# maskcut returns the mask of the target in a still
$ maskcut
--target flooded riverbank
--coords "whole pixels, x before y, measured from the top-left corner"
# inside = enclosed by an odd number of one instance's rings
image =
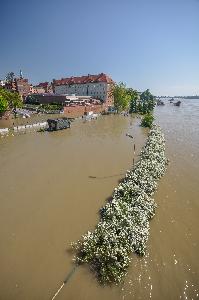
[[[104,116],[95,121],[84,123],[80,120],[74,122],[71,129],[59,132],[27,134],[0,140],[0,176],[1,188],[0,233],[1,241],[0,258],[1,268],[0,299],[8,300],[17,299],[50,299],[71,269],[72,254],[68,251],[70,242],[76,240],[88,230],[92,230],[98,221],[98,210],[111,195],[114,188],[132,164],[133,154],[133,144],[131,139],[125,136],[128,132],[135,137],[137,154],[145,141],[147,130],[139,127],[139,120],[120,116]],[[198,149],[199,143],[199,104],[198,100],[184,101],[179,109],[169,104],[162,107],[157,107],[155,113],[157,121],[161,126],[166,137],[167,155],[171,162],[164,178],[160,181],[158,191],[154,196],[158,206],[155,217],[150,224],[151,229],[148,245],[148,255],[144,258],[139,258],[135,254],[124,286],[114,287],[100,287],[87,268],[80,267],[56,299],[160,299],[196,299],[198,292],[199,265],[197,255],[199,250],[197,229],[199,224],[198,216],[199,208],[198,199],[199,189],[198,185],[199,165]]]
[[[53,118],[59,118],[65,116],[62,114],[32,114],[30,118],[25,118],[19,117],[15,119],[16,118],[10,118],[6,120],[1,119],[0,122],[0,129],[2,128],[6,128],[13,129],[14,126],[28,125],[33,124],[39,122],[44,122],[48,120],[46,119]]]

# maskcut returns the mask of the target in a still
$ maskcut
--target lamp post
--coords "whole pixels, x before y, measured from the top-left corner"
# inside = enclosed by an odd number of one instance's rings
[[[134,142],[133,151],[134,155],[133,160],[133,168],[134,166],[135,160],[134,159],[135,155],[135,151],[136,147],[135,149],[135,144]],[[126,133],[126,136],[130,137],[131,139],[135,138],[131,135]]]

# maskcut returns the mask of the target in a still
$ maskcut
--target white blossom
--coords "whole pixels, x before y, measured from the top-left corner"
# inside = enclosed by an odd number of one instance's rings
[[[168,161],[165,156],[165,140],[160,128],[154,124],[149,133],[146,143],[141,152],[140,159],[135,165],[132,170],[127,171],[125,178],[114,190],[112,200],[105,205],[100,211],[100,220],[93,232],[89,232],[81,237],[83,238],[72,245],[77,249],[76,261],[79,263],[89,263],[92,269],[101,283],[120,283],[126,274],[130,261],[130,254],[134,252],[140,255],[145,255],[146,251],[146,245],[149,235],[149,221],[155,214],[156,204],[151,197],[157,188],[157,181],[164,175]]]

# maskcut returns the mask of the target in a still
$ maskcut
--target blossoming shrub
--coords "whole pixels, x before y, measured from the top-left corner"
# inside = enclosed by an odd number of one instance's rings
[[[163,176],[168,162],[165,156],[165,142],[163,134],[158,126],[153,125],[149,133],[147,141],[141,152],[140,160],[136,164],[132,170],[128,171],[123,181],[114,191],[112,198],[100,211],[100,220],[94,231],[83,235],[82,239],[72,245],[77,249],[77,254],[75,259],[77,263],[89,263],[92,269],[101,283],[120,283],[123,279],[127,271],[130,261],[130,254],[134,252],[142,256],[146,254],[146,245],[149,235],[149,221],[155,214],[156,205],[154,201],[151,197],[157,188],[157,180]]]

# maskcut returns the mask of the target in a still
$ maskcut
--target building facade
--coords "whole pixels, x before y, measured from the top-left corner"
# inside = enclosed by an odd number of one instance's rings
[[[28,79],[22,78],[15,78],[14,81],[16,88],[16,90],[23,99],[30,93],[30,85],[28,81]]]
[[[107,75],[103,73],[96,75],[90,75],[77,77],[63,78],[60,80],[53,80],[52,85],[53,85],[53,89],[55,94],[73,94],[81,96],[90,96],[96,99],[98,99],[102,102],[107,106],[112,106],[113,104],[113,97],[111,94],[112,87],[114,83],[112,79]]]
[[[22,72],[20,69],[20,73],[19,77],[15,77],[14,73],[12,72],[8,73],[6,77],[6,80],[4,80],[4,84],[3,85],[4,89],[5,89],[11,92],[18,92],[22,99],[26,99],[24,98],[29,94],[31,90],[31,86],[28,81],[28,79],[23,78]]]
[[[16,92],[17,90],[16,82],[14,81],[12,82],[5,82],[4,86],[2,87],[6,90],[12,92]]]
[[[33,92],[36,93],[42,93],[40,94],[47,93],[53,93],[53,89],[51,83],[47,82],[42,82],[35,86],[33,86]]]

